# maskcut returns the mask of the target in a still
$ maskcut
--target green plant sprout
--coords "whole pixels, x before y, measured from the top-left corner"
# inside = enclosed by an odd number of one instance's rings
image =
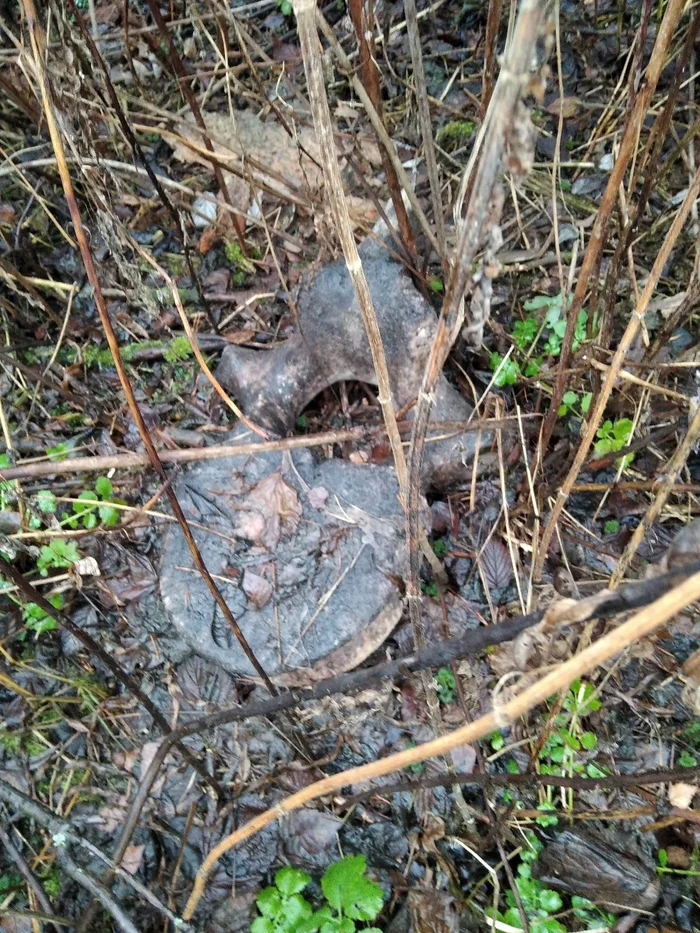
[[[437,687],[438,700],[444,705],[450,704],[455,698],[457,691],[456,680],[454,674],[451,669],[444,667],[438,669],[435,679]]]
[[[564,902],[562,896],[556,891],[549,888],[541,881],[533,876],[532,866],[538,859],[543,849],[543,844],[532,830],[525,830],[526,845],[520,855],[520,860],[515,875],[515,884],[531,933],[566,933],[567,928],[555,916],[564,911]],[[584,898],[571,896],[572,913],[589,929],[614,925],[615,916],[600,909],[596,905]],[[519,930],[524,928],[514,894],[510,890],[505,893],[507,908],[503,913],[498,912],[496,919],[509,926]],[[493,915],[492,908],[485,911],[489,917]]]
[[[40,575],[44,577],[48,576],[49,570],[56,569],[66,569],[79,560],[80,556],[75,542],[55,537],[48,545],[43,545],[40,550],[36,565]]]
[[[571,685],[562,703],[561,711],[552,718],[552,728],[539,754],[540,773],[560,776],[585,775],[592,778],[604,777],[605,772],[592,761],[582,761],[581,757],[596,750],[598,743],[597,734],[582,727],[582,720],[601,708],[594,686],[576,679]],[[544,809],[553,809],[553,788],[548,787],[545,792]],[[568,790],[569,808],[573,805],[572,791]],[[536,820],[542,825],[550,818],[545,816]]]
[[[598,429],[596,435],[598,439],[594,447],[595,456],[603,457],[612,452],[616,452],[629,444],[633,430],[633,423],[630,419],[624,418],[613,422],[607,419]],[[630,465],[634,459],[634,453],[629,453],[616,461],[617,465],[623,469]]]
[[[444,557],[447,553],[449,549],[447,541],[443,538],[439,538],[434,541],[432,546],[434,552],[437,557]]]
[[[561,418],[571,414],[582,418],[589,411],[592,399],[592,393],[585,393],[580,399],[575,391],[567,391],[562,398],[562,402],[558,409],[558,414]]]
[[[95,482],[94,489],[88,489],[81,492],[77,501],[72,503],[72,509],[75,514],[67,519],[66,523],[72,528],[83,527],[90,530],[96,528],[98,524],[98,518],[106,527],[114,527],[119,521],[119,511],[113,505],[125,505],[125,501],[113,497],[113,485],[107,477],[101,476]]]
[[[605,534],[614,534],[618,532],[620,527],[620,522],[616,519],[608,519],[604,524],[603,529]]]
[[[274,886],[266,887],[255,900],[261,915],[254,920],[251,926],[251,933],[352,933],[357,929],[356,921],[370,921],[376,918],[383,906],[383,892],[379,885],[367,878],[365,856],[357,855],[344,858],[328,867],[320,881],[325,903],[316,911],[302,894],[312,879],[307,873],[292,867],[285,867],[276,873]],[[379,929],[363,927],[364,933],[380,933]]]
[[[500,353],[491,353],[489,366],[496,374],[494,381],[498,387],[516,384],[520,376],[533,377],[538,375],[546,356],[556,357],[560,355],[562,343],[566,329],[566,319],[563,308],[564,300],[561,293],[555,296],[536,296],[524,302],[523,307],[526,316],[514,323],[511,335],[517,355],[505,362]],[[578,315],[571,349],[576,352],[587,339],[588,312],[583,308]],[[538,320],[538,312],[545,312],[542,320]]]

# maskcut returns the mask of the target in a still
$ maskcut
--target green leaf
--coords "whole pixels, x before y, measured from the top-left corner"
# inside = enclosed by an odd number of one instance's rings
[[[628,443],[632,433],[633,427],[633,423],[630,419],[624,418],[615,422],[613,430],[616,438],[622,442],[622,447]]]
[[[603,438],[595,443],[594,448],[594,453],[597,457],[602,458],[617,448],[614,447],[614,441],[608,438]]]
[[[56,497],[53,492],[47,489],[43,489],[38,491],[34,497],[35,504],[38,510],[43,513],[55,513],[56,509]]]
[[[447,553],[448,549],[448,545],[444,538],[437,538],[433,543],[433,550],[436,556],[441,557]]]
[[[552,918],[550,918],[532,923],[530,927],[532,933],[567,933],[567,928],[560,922]]]
[[[688,768],[697,766],[697,759],[691,754],[684,749],[678,757],[677,762],[679,766]]]
[[[279,870],[275,875],[275,884],[282,895],[289,896],[299,893],[304,890],[311,881],[311,877],[305,872],[290,865]]]
[[[526,362],[524,371],[524,375],[529,378],[533,378],[539,374],[541,370],[542,361],[542,357],[537,357]]]
[[[503,748],[505,744],[505,740],[501,732],[495,731],[489,736],[489,740],[491,747],[494,751],[498,751]]]
[[[117,525],[119,521],[119,511],[112,506],[105,505],[98,508],[99,517],[103,524],[109,527],[112,527]]]
[[[668,864],[668,854],[667,850],[663,849],[659,849],[658,854],[658,862],[660,867],[666,868]]]
[[[72,508],[75,513],[79,514],[93,507],[92,503],[98,499],[96,492],[94,490],[88,489],[81,492],[78,497],[78,501],[72,502]],[[89,504],[84,500],[88,500],[90,504]]]
[[[586,765],[586,772],[589,777],[594,778],[602,778],[606,776],[606,772],[602,770],[597,766],[591,762]]]
[[[283,915],[282,930],[296,931],[301,922],[310,918],[313,913],[312,907],[301,894],[295,893],[283,899],[282,905]]]
[[[520,373],[520,368],[517,362],[510,358],[506,360],[499,354],[495,352],[491,354],[489,363],[491,370],[497,373],[494,380],[496,386],[501,387],[508,385],[514,385],[518,380]]]
[[[113,486],[110,480],[104,476],[99,476],[95,482],[95,489],[99,498],[108,499],[112,496],[113,490]]]
[[[503,915],[503,921],[504,923],[517,929],[523,929],[522,920],[521,920],[519,911],[515,906],[507,910]]]
[[[536,320],[532,318],[526,318],[528,319],[516,321],[513,327],[512,337],[515,344],[523,352],[530,346],[537,334],[538,329],[538,325]]]
[[[524,302],[523,307],[525,311],[530,312],[544,308],[561,307],[561,296],[556,296],[552,297],[539,295],[541,296],[536,296]]]
[[[438,697],[443,704],[449,704],[454,700],[456,693],[456,681],[453,672],[448,668],[440,668],[437,673],[436,678]]]
[[[251,933],[274,933],[274,924],[270,918],[261,916],[254,919],[250,928]]]
[[[444,290],[444,284],[441,278],[436,275],[432,275],[428,281],[428,287],[433,291],[437,293],[442,293]]]
[[[597,745],[597,737],[594,733],[590,731],[586,731],[581,734],[580,738],[580,742],[582,746],[585,750],[590,751],[594,749]]]
[[[592,399],[592,393],[589,392],[584,394],[581,400],[580,408],[583,415],[587,414],[590,408],[591,403]]]
[[[563,905],[562,899],[556,891],[544,888],[539,895],[539,903],[543,910],[550,914],[555,913],[561,909]]]
[[[576,393],[572,391],[567,391],[562,398],[563,403],[570,407],[576,404],[578,400],[578,397]]]
[[[364,855],[349,856],[330,866],[325,872],[321,882],[322,889],[328,903],[339,912],[354,919],[373,920],[381,910],[383,902],[383,893],[381,887],[364,876],[366,863]]]
[[[66,459],[68,455],[69,448],[67,443],[62,442],[52,447],[46,448],[46,453],[50,462],[59,462]]]
[[[619,532],[620,522],[616,519],[608,519],[604,524],[604,533],[609,534],[613,534]]]
[[[281,910],[282,902],[282,897],[279,890],[275,887],[271,886],[266,888],[260,893],[256,899],[256,903],[263,916],[273,919],[277,918]]]

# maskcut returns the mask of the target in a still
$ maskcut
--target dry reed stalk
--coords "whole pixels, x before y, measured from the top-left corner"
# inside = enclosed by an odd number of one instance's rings
[[[404,7],[413,72],[414,92],[418,109],[425,162],[430,186],[432,205],[440,258],[446,270],[448,260],[446,249],[445,229],[438,168],[436,158],[430,107],[423,63],[417,14],[416,0],[404,0]]]
[[[364,0],[349,0],[348,5],[358,42],[361,78],[366,91],[380,120],[384,125],[384,118],[379,75],[374,38],[374,7],[370,4],[370,15],[373,21],[369,20]],[[392,161],[384,146],[380,146],[381,160],[405,251],[412,264],[417,265],[416,244],[402,195],[400,182]]]
[[[411,622],[418,639],[417,648],[422,647],[421,597],[419,583],[420,565],[419,544],[420,536],[420,476],[428,422],[438,379],[451,348],[461,328],[464,315],[463,300],[493,190],[502,169],[502,160],[507,139],[514,122],[522,91],[528,80],[536,42],[540,34],[543,16],[541,0],[524,0],[516,24],[513,40],[508,49],[491,101],[489,123],[484,138],[465,217],[462,224],[454,262],[452,266],[435,337],[425,369],[416,407],[409,459],[408,517],[409,573],[407,592]]]
[[[396,152],[393,144],[384,126],[360,80],[354,73],[352,64],[323,15],[318,10],[316,14],[319,27],[330,45],[342,69],[346,72],[353,89],[360,99],[380,141],[391,161],[410,203],[416,219],[435,251],[439,254],[440,250],[439,244],[420,204],[414,192],[410,181]]]
[[[293,0],[313,119],[320,150],[324,153],[323,171],[328,202],[350,276],[354,286],[368,339],[378,385],[378,398],[393,455],[402,498],[406,501],[407,474],[406,461],[396,420],[388,371],[380,332],[368,285],[357,249],[347,208],[335,147],[331,117],[326,94],[322,64],[322,50],[317,30],[315,0]]]

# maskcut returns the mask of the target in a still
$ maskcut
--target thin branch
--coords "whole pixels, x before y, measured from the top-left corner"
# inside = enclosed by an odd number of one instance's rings
[[[647,113],[650,102],[666,60],[666,55],[685,5],[685,0],[668,0],[646,72],[644,82],[638,93],[633,110],[629,115],[617,157],[601,200],[588,244],[583,258],[571,304],[567,312],[566,330],[562,343],[559,365],[541,440],[542,448],[546,447],[556,422],[557,414],[566,386],[571,357],[571,350],[577,321],[601,254],[607,233],[610,220],[626,170],[636,148],[640,127]],[[591,318],[595,309],[591,307]]]
[[[88,279],[93,291],[96,306],[130,411],[155,471],[165,485],[168,478],[145,422],[126,372],[115,332],[105,304],[92,254],[75,195],[72,181],[65,158],[65,152],[50,97],[45,67],[44,43],[33,0],[22,0],[28,24],[33,55],[45,115],[68,207]],[[276,694],[276,689],[255,656],[225,600],[205,564],[180,504],[172,488],[168,484],[166,494],[186,540],[196,566],[247,657],[272,694]]]
[[[404,7],[413,72],[414,92],[419,114],[424,157],[430,185],[432,206],[439,250],[439,256],[444,265],[447,261],[445,229],[438,168],[437,164],[430,107],[423,63],[419,28],[417,18],[416,0],[404,0]]]

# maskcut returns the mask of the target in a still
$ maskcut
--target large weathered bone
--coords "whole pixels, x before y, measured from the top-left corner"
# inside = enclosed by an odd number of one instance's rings
[[[303,408],[324,389],[345,379],[377,384],[373,364],[353,284],[343,259],[323,267],[314,278],[304,284],[298,299],[299,331],[274,350],[266,351],[230,346],[224,350],[217,374],[220,381],[236,398],[246,415],[253,421],[281,435],[290,431]],[[359,250],[377,316],[387,362],[395,408],[401,408],[416,398],[437,324],[436,314],[397,263],[391,260],[382,245],[367,239]],[[423,468],[423,485],[444,486],[465,477],[465,465],[473,459],[478,442],[476,433],[464,433],[427,444]],[[465,421],[473,410],[442,375],[438,384],[431,417],[435,421]],[[480,469],[492,466],[494,455],[482,452],[479,458]],[[482,433],[480,445],[486,450],[492,445],[492,434]]]

